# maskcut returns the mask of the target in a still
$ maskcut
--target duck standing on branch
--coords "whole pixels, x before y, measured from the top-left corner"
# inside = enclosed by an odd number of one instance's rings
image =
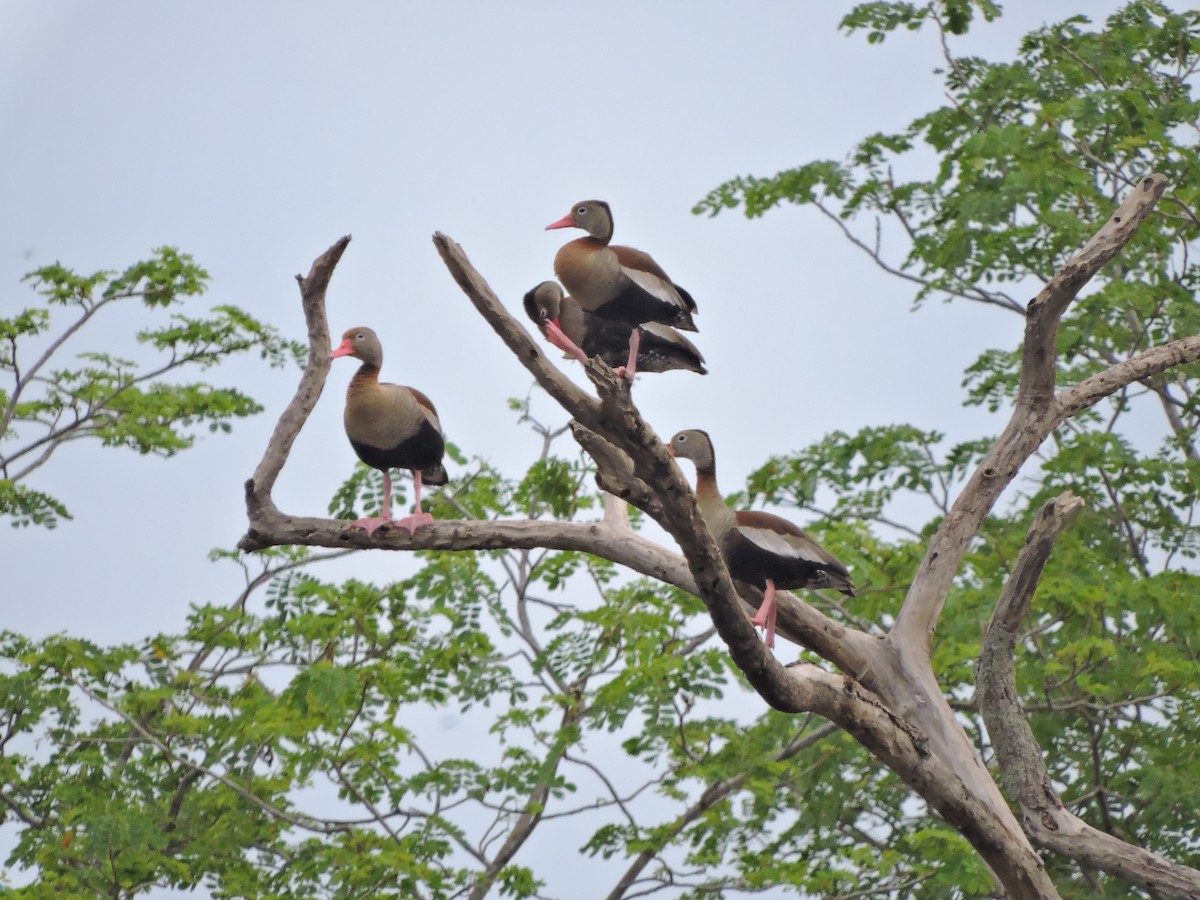
[[[733,578],[758,586],[764,590],[763,602],[751,623],[766,628],[765,642],[768,648],[773,648],[777,613],[775,602],[776,588],[831,588],[853,597],[855,590],[846,567],[794,524],[776,515],[758,511],[734,511],[726,505],[716,483],[715,456],[709,435],[701,430],[684,430],[673,436],[668,446],[674,456],[693,460],[697,471],[696,494],[699,510],[719,547]]]
[[[548,341],[586,365],[589,357],[598,356],[614,369],[625,362],[629,328],[621,322],[602,318],[584,310],[574,298],[565,294],[558,282],[544,281],[524,295],[524,306],[528,315]],[[673,328],[659,323],[647,323],[639,327],[640,334],[637,367],[642,372],[663,372],[677,369],[706,374],[703,358],[698,349],[685,337]]]
[[[586,311],[603,319],[621,322],[629,331],[629,355],[623,373],[632,379],[636,370],[640,337],[639,325],[655,322],[688,331],[697,331],[691,315],[696,312],[696,304],[688,292],[672,282],[663,269],[646,253],[629,247],[610,245],[613,232],[613,219],[609,205],[603,201],[590,200],[577,203],[565,217],[547,226],[547,230],[574,226],[587,231],[589,235],[569,242],[559,249],[554,261],[554,270],[563,287]]]
[[[413,532],[421,525],[433,523],[433,517],[421,509],[421,484],[442,485],[448,483],[448,475],[443,465],[444,441],[437,413],[428,396],[411,387],[378,382],[383,350],[376,333],[368,327],[357,327],[345,331],[340,345],[331,351],[330,359],[349,355],[363,362],[349,384],[344,415],[345,430],[355,452],[363,462],[383,472],[384,494],[381,516],[356,520],[353,525],[365,528],[369,534],[389,523]],[[413,470],[415,514],[398,520],[392,520],[390,468],[403,468]]]

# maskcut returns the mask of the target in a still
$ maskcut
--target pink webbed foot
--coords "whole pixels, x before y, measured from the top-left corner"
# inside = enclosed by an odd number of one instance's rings
[[[547,338],[552,344],[575,358],[582,363],[586,365],[589,359],[582,349],[577,346],[561,329],[556,320],[548,320],[546,324],[546,332]]]
[[[431,514],[423,512],[413,514],[397,520],[392,523],[395,527],[407,529],[411,536],[417,528],[426,525],[433,524],[435,520]]]
[[[390,474],[390,470],[384,469],[382,473],[384,493],[380,516],[362,518],[352,522],[352,527],[359,527],[364,528],[369,536],[373,536],[374,532],[380,528],[393,522],[391,511],[391,500],[392,490]]]
[[[358,519],[351,523],[352,527],[364,528],[369,536],[373,536],[374,532],[385,525],[393,524],[394,520],[389,516],[381,516]]]

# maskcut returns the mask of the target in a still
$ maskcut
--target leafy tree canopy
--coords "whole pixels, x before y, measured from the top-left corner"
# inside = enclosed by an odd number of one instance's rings
[[[273,365],[303,361],[304,347],[278,337],[275,331],[234,306],[220,305],[201,316],[183,314],[182,307],[204,292],[210,276],[188,255],[168,246],[119,273],[108,270],[82,275],[58,263],[32,271],[24,278],[42,298],[41,303],[0,319],[0,501],[0,513],[14,524],[52,527],[69,512],[62,501],[25,483],[65,442],[96,439],[105,446],[127,447],[141,453],[171,456],[193,444],[197,425],[212,431],[229,432],[233,421],[262,411],[262,406],[237,389],[176,381],[182,375],[211,368],[232,355],[256,350]],[[64,346],[101,311],[136,298],[148,311],[173,310],[168,318],[135,334],[137,342],[152,351],[152,362],[131,360],[97,350],[79,351],[70,362],[63,360]]]

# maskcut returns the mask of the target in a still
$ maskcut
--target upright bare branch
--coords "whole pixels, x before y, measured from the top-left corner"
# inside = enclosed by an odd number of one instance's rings
[[[1162,195],[1167,182],[1164,175],[1146,176],[1086,245],[1068,261],[1029,305],[1022,359],[1020,392],[1012,417],[990,452],[985,456],[929,544],[892,631],[896,642],[927,658],[932,637],[945,602],[972,539],[1005,488],[1058,422],[1053,402],[1057,361],[1056,338],[1059,320],[1081,288],[1126,245]]]
[[[252,522],[260,511],[276,511],[271,495],[276,480],[290,452],[293,443],[322,393],[329,367],[330,337],[324,302],[325,294],[334,270],[351,238],[347,235],[338,240],[323,254],[315,260],[307,276],[297,275],[309,338],[308,360],[294,397],[280,418],[252,478],[246,482],[245,489],[249,516]]]
[[[1083,507],[1083,500],[1067,492],[1045,504],[1038,513],[984,635],[978,668],[977,697],[1005,782],[1021,808],[1023,827],[1038,844],[1075,860],[1090,869],[1111,873],[1162,896],[1185,898],[1200,897],[1200,870],[1178,864],[1092,827],[1068,810],[1052,785],[1043,756],[1018,700],[1014,654],[1020,626],[1029,608],[1045,564],[1057,539]]]

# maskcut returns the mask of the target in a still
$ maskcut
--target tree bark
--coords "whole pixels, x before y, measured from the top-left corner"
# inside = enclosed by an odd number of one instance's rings
[[[1006,785],[1021,808],[1023,826],[1036,843],[1079,862],[1082,866],[1116,875],[1157,894],[1169,897],[1200,898],[1200,870],[1172,863],[1165,858],[1093,828],[1066,808],[1050,780],[1042,754],[1018,700],[1014,654],[1021,623],[1030,607],[1039,579],[1055,542],[1085,504],[1068,492],[1046,503],[1038,513],[984,635],[978,669],[977,698]]]

